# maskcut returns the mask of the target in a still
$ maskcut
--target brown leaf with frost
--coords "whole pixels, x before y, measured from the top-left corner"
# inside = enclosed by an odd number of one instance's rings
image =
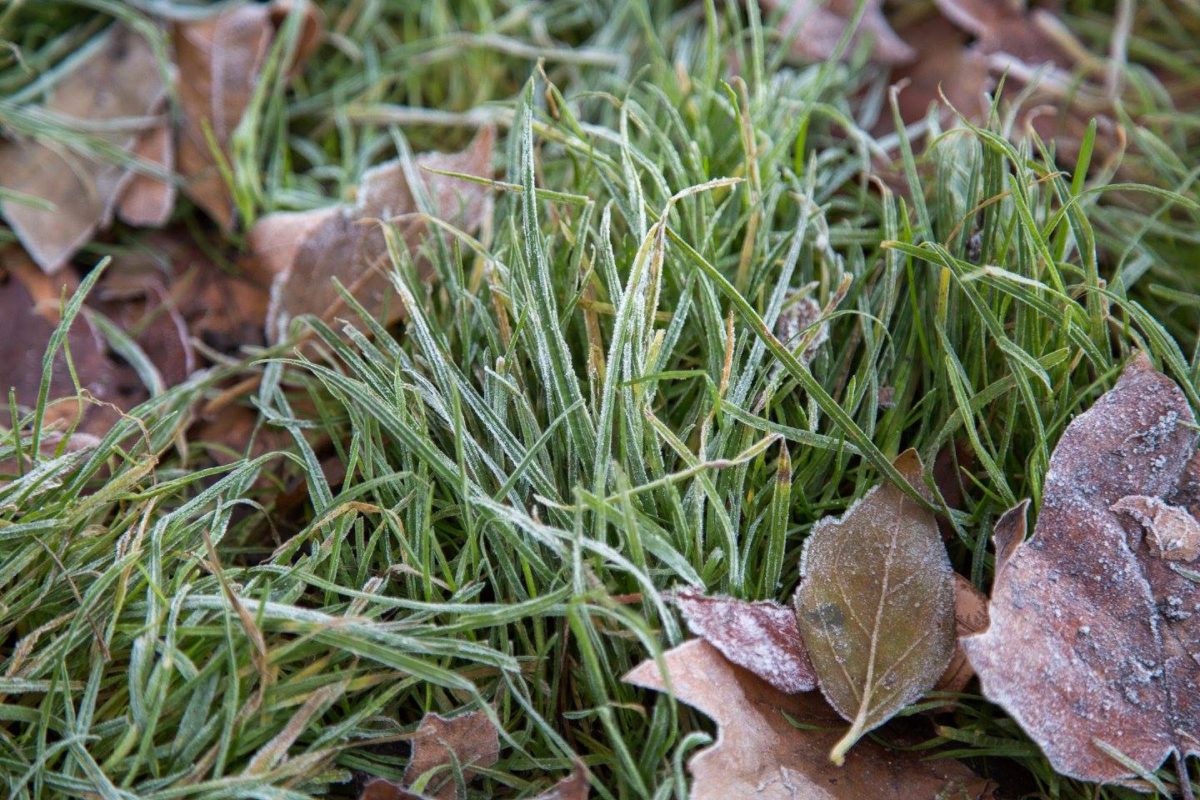
[[[939,107],[941,120],[950,120],[952,112],[945,102],[972,122],[983,122],[989,109],[987,95],[994,85],[985,54],[967,44],[967,35],[957,29],[945,18],[938,16],[925,16],[901,30],[901,34],[914,50],[916,55],[912,62],[895,68],[892,74],[892,82],[901,86],[897,99],[900,115],[906,125],[921,121],[936,103]],[[880,134],[893,128],[891,114],[885,112],[876,130]]]
[[[427,796],[413,792],[394,782],[381,778],[373,778],[365,784],[358,800],[430,800]]]
[[[1195,419],[1181,390],[1139,353],[1113,388],[1067,427],[1052,454],[1035,532],[1027,542],[1009,532],[997,536],[997,571],[992,592],[990,628],[963,641],[987,697],[1005,708],[1040,746],[1058,772],[1096,782],[1132,781],[1136,774],[1110,753],[1117,751],[1145,772],[1153,772],[1173,753],[1179,760],[1200,751],[1200,591],[1178,568],[1190,569],[1188,542],[1196,525],[1185,506],[1164,503],[1187,484],[1196,447]]]
[[[557,784],[547,791],[537,796],[534,800],[587,800],[590,792],[586,769],[578,763],[570,775],[560,780]]]
[[[232,135],[249,107],[271,48],[287,17],[298,5],[302,25],[292,63],[293,69],[304,61],[318,45],[323,23],[317,7],[307,0],[274,0],[267,4],[249,3],[206,19],[176,23],[173,30],[176,58],[182,77],[178,91],[183,118],[178,145],[178,170],[185,180],[184,192],[226,230],[234,227],[235,206],[206,134],[208,128],[224,159],[229,160]]]
[[[816,687],[816,676],[801,639],[794,611],[778,603],[767,601],[750,602],[727,597],[711,597],[691,590],[673,592],[671,599],[681,611],[692,633],[706,640],[732,662],[752,672],[778,690],[790,694],[810,691]]]
[[[336,277],[369,312],[388,323],[403,315],[389,275],[392,267],[381,222],[393,221],[405,245],[415,251],[429,228],[425,222],[408,217],[419,210],[401,160],[393,160],[365,172],[355,204],[304,212],[287,212],[268,215],[257,222],[249,237],[250,248],[268,271],[274,274],[267,328],[272,338],[278,338],[287,320],[302,314],[312,314],[328,321],[345,308],[332,280]],[[426,153],[414,159],[437,217],[467,231],[476,230],[487,213],[491,197],[485,186],[428,170],[486,176],[490,170],[495,138],[494,129],[486,128],[462,151],[455,153]]]
[[[464,778],[467,782],[482,768],[487,768],[496,763],[499,753],[499,739],[497,730],[484,711],[475,711],[449,718],[433,713],[425,713],[412,739],[412,756],[404,774],[404,783],[410,787],[429,773],[433,773],[423,785],[423,793],[437,800],[454,800],[457,796],[454,765],[461,769]]]
[[[791,43],[791,52],[796,58],[806,61],[822,61],[830,58],[855,13],[858,0],[757,0],[767,13],[783,8],[783,13],[778,28],[781,37]],[[913,59],[915,53],[891,28],[882,10],[881,0],[866,0],[866,9],[851,44],[851,51],[864,39],[871,39],[871,60],[884,64],[906,63]]]
[[[57,142],[31,137],[0,143],[0,187],[51,202],[53,209],[39,208],[12,197],[0,198],[0,210],[34,261],[46,272],[56,273],[95,232],[111,223],[120,197],[134,174],[110,158],[89,155]],[[130,29],[118,23],[101,35],[97,48],[49,90],[50,97],[43,108],[32,111],[53,119],[59,124],[86,132],[94,143],[132,155],[144,135],[162,126],[152,116],[161,110],[166,91],[154,53],[147,41]],[[115,124],[122,119],[130,124]]]
[[[704,640],[692,640],[663,654],[673,696],[715,720],[719,727],[716,743],[696,753],[687,763],[693,778],[690,800],[797,800],[859,800],[867,796],[902,800],[928,800],[932,798],[990,798],[991,786],[957,761],[947,759],[925,760],[918,753],[888,750],[870,741],[861,742],[847,757],[843,767],[831,765],[826,755],[839,736],[840,720],[817,693],[786,695],[746,670],[732,664]],[[666,692],[666,681],[653,660],[647,660],[624,677],[626,683]]]
[[[131,172],[117,202],[117,215],[125,222],[131,225],[146,227],[160,227],[166,223],[174,207],[176,195],[176,188],[173,182],[142,173]],[[145,162],[156,165],[163,173],[169,174],[174,170],[175,146],[173,131],[165,119],[161,124],[143,133],[134,145],[133,155]]]
[[[950,661],[955,644],[953,573],[932,512],[921,506],[898,487],[889,483],[873,488],[839,519],[825,518],[815,525],[806,541],[801,562],[801,582],[794,598],[800,630],[826,700],[852,725],[829,756],[837,764],[862,735],[880,725],[935,686]],[[911,449],[897,457],[895,467],[918,491],[923,492],[921,461]]]
[[[962,644],[963,638],[980,632],[987,628],[989,621],[987,597],[969,581],[956,573],[954,577],[955,633],[957,642],[949,664],[935,687],[935,691],[960,692],[974,675]]]

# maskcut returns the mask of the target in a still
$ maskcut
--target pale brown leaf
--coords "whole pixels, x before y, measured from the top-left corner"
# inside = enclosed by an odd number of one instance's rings
[[[953,692],[961,692],[974,675],[961,642],[963,637],[976,634],[987,628],[989,620],[987,602],[987,597],[969,581],[956,573],[954,579],[955,625],[956,645],[949,664],[934,688],[938,691]]]
[[[101,157],[88,155],[56,142],[31,138],[0,143],[0,186],[53,203],[53,210],[35,207],[8,197],[0,199],[0,209],[29,254],[44,271],[56,273],[95,232],[111,223],[117,201],[130,177],[126,167]],[[152,48],[140,35],[121,25],[115,25],[102,35],[98,48],[53,87],[43,112],[56,118],[61,124],[79,129],[117,149],[133,153],[149,117],[160,107],[166,91]],[[96,123],[115,123],[103,130],[96,130]],[[151,129],[160,125],[150,118]],[[123,119],[129,124],[114,124]]]
[[[533,800],[587,800],[590,792],[586,769],[581,765],[577,765],[572,773],[559,781],[556,785],[547,791],[537,796]]]
[[[955,644],[953,573],[933,516],[895,485],[885,484],[872,489],[839,520],[827,518],[815,525],[805,544],[801,564],[801,583],[794,598],[800,630],[826,699],[852,726],[829,756],[837,763],[863,734],[883,723],[934,686],[948,665]],[[922,466],[914,450],[899,455],[894,465],[920,491]]]
[[[871,741],[862,742],[848,756],[843,767],[834,767],[826,756],[838,736],[839,719],[816,693],[785,695],[746,670],[732,664],[705,640],[692,640],[663,654],[673,696],[715,720],[718,725],[717,743],[696,753],[687,763],[693,778],[690,800],[860,800],[865,797],[901,800],[928,800],[932,798],[990,798],[990,784],[958,762],[946,759],[928,761],[913,752],[889,751]],[[667,682],[653,660],[647,660],[624,677],[626,683],[665,692]],[[804,727],[793,726],[789,718]]]
[[[207,126],[225,160],[229,158],[231,137],[250,104],[266,58],[284,20],[293,7],[299,5],[303,25],[292,65],[300,65],[315,48],[321,35],[322,19],[316,7],[306,0],[275,0],[269,4],[249,3],[206,19],[176,23],[173,30],[176,58],[182,79],[178,88],[183,117],[178,146],[178,169],[185,181],[184,192],[225,229],[231,229],[235,221],[235,207],[225,180],[222,176],[205,131]]]
[[[691,589],[672,593],[671,599],[680,609],[692,633],[708,641],[732,662],[751,671],[777,689],[786,693],[809,692],[816,687],[816,677],[800,636],[794,611],[780,604],[768,601],[750,602],[727,597],[709,597]]]
[[[822,61],[831,57],[853,16],[857,5],[856,0],[758,0],[765,12],[784,11],[779,26],[780,36],[790,43],[793,56],[804,61]],[[885,64],[907,63],[914,57],[913,50],[892,30],[881,8],[881,0],[866,0],[866,11],[851,43],[851,51],[864,39],[871,40],[871,60]]]
[[[373,315],[387,323],[402,316],[399,300],[394,295],[390,275],[392,267],[380,223],[393,220],[404,244],[415,251],[429,227],[421,220],[403,217],[419,210],[400,160],[378,165],[364,174],[356,203],[308,212],[267,215],[255,225],[249,240],[257,255],[275,275],[268,318],[268,332],[277,339],[288,319],[310,313],[328,321],[345,308],[332,280],[336,277]],[[415,159],[434,211],[439,218],[468,231],[477,229],[488,211],[490,196],[485,186],[429,171],[438,170],[486,177],[490,169],[495,136],[494,130],[486,127],[461,153],[426,153]]]
[[[426,713],[412,738],[412,756],[404,775],[405,785],[411,786],[428,773],[435,772],[425,785],[424,793],[437,800],[455,800],[457,794],[453,763],[457,762],[467,782],[477,773],[477,768],[488,768],[497,761],[499,752],[499,739],[497,730],[484,711],[474,711],[447,719],[435,713]]]
[[[160,227],[167,222],[175,205],[176,190],[174,182],[131,171],[118,199],[117,214],[123,221],[131,225],[147,227]],[[174,137],[170,125],[165,121],[141,135],[134,146],[133,154],[141,160],[157,166],[165,173],[170,173],[174,170],[175,152]]]
[[[963,641],[987,697],[1005,708],[1039,745],[1059,773],[1084,780],[1110,782],[1133,779],[1136,773],[1108,753],[1114,749],[1146,772],[1154,772],[1172,753],[1179,759],[1200,751],[1200,594],[1165,553],[1184,555],[1161,528],[1172,528],[1178,520],[1159,500],[1176,493],[1196,449],[1195,419],[1181,390],[1139,354],[1108,393],[1066,427],[1052,455],[1034,536],[1025,542],[1010,534],[997,543],[998,553],[1008,551],[996,575],[992,592],[990,628]]]

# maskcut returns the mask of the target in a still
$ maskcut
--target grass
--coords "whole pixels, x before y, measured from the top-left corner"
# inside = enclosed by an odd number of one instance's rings
[[[251,354],[147,401],[91,450],[56,453],[0,486],[0,784],[11,798],[353,798],[356,774],[402,776],[406,738],[423,712],[485,708],[503,730],[502,758],[472,797],[532,796],[566,773],[577,755],[592,769],[596,798],[685,798],[685,759],[712,736],[711,722],[683,707],[620,683],[621,674],[685,636],[660,593],[687,583],[746,598],[790,596],[806,531],[887,476],[892,455],[915,446],[928,466],[958,442],[968,476],[948,547],[957,570],[987,588],[991,523],[1022,497],[1038,500],[1051,449],[1067,422],[1111,385],[1128,355],[1142,348],[1199,403],[1196,110],[1169,112],[1154,87],[1168,78],[1197,85],[1196,11],[1160,34],[1134,29],[1127,72],[1140,100],[1129,104],[1136,188],[1100,165],[1057,163],[1036,143],[1011,144],[1003,120],[879,143],[855,123],[859,98],[885,80],[857,55],[847,65],[783,66],[784,49],[741,4],[672,7],[635,1],[397,4],[355,0],[325,5],[335,37],[289,92],[265,92],[233,165],[240,206],[254,213],[318,205],[348,192],[365,168],[395,151],[461,143],[485,119],[504,127],[496,208],[477,238],[443,227],[418,254],[395,247],[395,286],[409,319],[395,331],[354,316],[332,328],[300,321],[314,344]],[[927,747],[964,758],[1012,792],[1071,798],[1133,796],[1060,778],[1014,724],[976,694],[957,697],[954,714],[916,725]],[[291,434],[285,452],[213,466],[186,436],[190,410],[247,373],[262,377],[252,401],[265,427]],[[41,69],[98,27],[95,11],[23,7],[26,60]],[[802,294],[824,306],[830,335],[808,367],[797,356],[810,339],[781,343],[769,332]],[[36,450],[38,415],[17,415],[0,448],[0,462]],[[887,144],[901,157],[903,195],[865,177]],[[1110,10],[1073,2],[1070,24],[1103,43]],[[9,63],[0,85],[20,87],[22,66]],[[1145,20],[1169,7],[1152,1],[1137,12]],[[183,208],[198,236],[217,235]],[[744,68],[731,80],[730,52]]]

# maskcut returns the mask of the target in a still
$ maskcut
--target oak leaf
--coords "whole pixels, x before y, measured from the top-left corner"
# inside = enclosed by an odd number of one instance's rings
[[[896,485],[886,484],[873,488],[838,520],[827,518],[816,524],[806,541],[801,562],[801,583],[794,598],[800,630],[826,700],[852,725],[829,755],[838,764],[859,738],[932,689],[948,665],[955,645],[953,573],[932,512],[920,505]],[[909,449],[895,460],[896,469],[920,492],[922,467],[916,452]]]
[[[784,694],[750,672],[729,662],[710,643],[694,639],[665,653],[666,679],[654,660],[647,660],[624,677],[626,683],[666,692],[668,678],[673,696],[715,720],[719,726],[716,743],[694,754],[687,765],[693,777],[690,800],[800,800],[859,800],[864,797],[885,797],[900,800],[925,800],[936,797],[966,799],[991,797],[991,786],[960,763],[949,759],[926,761],[913,752],[890,751],[868,740],[850,752],[843,767],[832,766],[826,755],[838,736],[839,719],[816,693]]]
[[[996,535],[997,568],[992,591],[990,628],[963,641],[986,696],[1006,709],[1041,748],[1057,771],[1070,777],[1099,782],[1128,781],[1138,772],[1153,773],[1172,753],[1180,760],[1200,750],[1200,591],[1180,570],[1195,553],[1176,547],[1169,529],[1182,524],[1185,538],[1196,523],[1186,508],[1162,502],[1186,487],[1196,446],[1195,419],[1180,388],[1138,354],[1113,388],[1065,429],[1051,457],[1034,535],[1026,542],[1010,528]]]
[[[456,764],[468,782],[480,769],[492,766],[497,760],[499,752],[499,739],[497,730],[484,711],[474,711],[449,718],[431,712],[424,715],[412,739],[412,757],[404,772],[405,784],[411,787],[428,773],[432,773],[422,791],[437,800],[454,800],[457,796],[454,768]]]

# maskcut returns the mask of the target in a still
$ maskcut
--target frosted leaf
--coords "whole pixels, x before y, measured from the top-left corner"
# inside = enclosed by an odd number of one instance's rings
[[[499,751],[498,732],[484,711],[474,711],[449,718],[433,713],[425,713],[412,739],[412,756],[404,774],[405,783],[411,786],[428,773],[436,771],[425,785],[424,793],[436,800],[453,800],[458,797],[453,765],[455,761],[462,770],[464,779],[469,782],[479,768],[488,768],[497,762]]]
[[[1057,771],[1075,778],[1099,782],[1125,781],[1137,777],[1128,763],[1153,773],[1171,753],[1180,758],[1198,752],[1200,737],[1200,593],[1163,551],[1178,553],[1166,532],[1184,511],[1160,501],[1181,491],[1196,446],[1195,421],[1181,390],[1140,354],[1126,369],[1115,387],[1066,428],[1051,457],[1035,533],[1027,542],[1008,534],[997,536],[998,566],[991,597],[991,625],[984,633],[964,639],[969,660],[980,678],[984,695],[1005,708],[1040,746]],[[1129,762],[1114,759],[1112,752],[1120,752]]]
[[[807,61],[820,61],[831,57],[856,10],[857,0],[758,0],[766,13],[782,8],[783,15],[779,25],[780,34],[791,43],[792,56]],[[882,64],[904,63],[913,60],[914,52],[891,28],[881,8],[881,0],[866,0],[866,8],[851,48],[852,52],[860,38],[870,38],[872,42],[871,59]]]
[[[836,764],[863,734],[882,724],[934,686],[947,667],[955,645],[953,573],[933,515],[893,484],[885,484],[872,489],[839,520],[827,518],[817,524],[806,541],[801,564],[802,581],[794,599],[799,626],[825,698],[852,726],[830,754]],[[912,449],[899,456],[894,464],[912,485],[920,488],[921,462]]]
[[[1153,553],[1163,559],[1188,562],[1195,560],[1200,553],[1200,523],[1185,509],[1167,504],[1157,497],[1131,496],[1121,499],[1111,507],[1115,511],[1122,511],[1133,517],[1146,531],[1147,539]]]
[[[974,674],[961,643],[963,637],[975,634],[987,628],[989,620],[987,597],[974,587],[971,582],[956,573],[954,577],[955,627],[957,642],[949,664],[935,686],[935,690],[949,692],[961,692]]]
[[[924,753],[888,750],[868,740],[861,743],[848,756],[843,767],[831,765],[826,755],[838,736],[838,718],[817,693],[784,694],[750,672],[731,663],[706,641],[692,640],[665,653],[663,659],[675,697],[715,720],[719,728],[716,743],[693,754],[687,765],[693,778],[689,800],[860,800],[864,798],[895,798],[899,800],[926,800],[936,798],[983,800],[992,797],[992,785],[953,759],[927,760]],[[666,692],[666,682],[655,661],[647,660],[624,677],[626,683]]]
[[[672,595],[673,602],[680,608],[692,633],[706,640],[732,662],[751,671],[777,689],[788,694],[810,691],[816,687],[816,677],[800,636],[794,612],[781,604],[767,601],[751,602],[725,597],[711,597],[692,591],[679,591]]]

